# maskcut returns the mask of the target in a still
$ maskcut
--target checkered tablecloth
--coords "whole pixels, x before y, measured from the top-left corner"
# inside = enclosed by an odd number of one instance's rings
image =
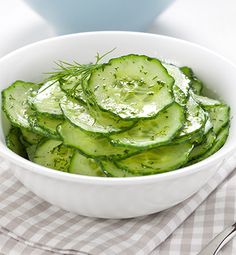
[[[233,170],[236,164],[236,155],[232,155],[221,167],[215,176],[196,194],[181,204],[162,212],[148,216],[125,220],[106,220],[83,217],[60,209],[44,201],[25,188],[13,175],[9,163],[1,159],[0,166],[1,171],[0,180],[0,253],[5,254],[23,255],[62,254],[121,255],[178,255],[197,254],[204,245],[216,234],[226,226],[232,224],[235,218],[236,198],[236,176]],[[226,254],[233,254],[236,250],[235,245],[231,244],[226,247]]]

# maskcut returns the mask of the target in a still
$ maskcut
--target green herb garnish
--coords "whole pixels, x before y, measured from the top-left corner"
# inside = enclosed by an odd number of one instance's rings
[[[90,113],[94,116],[96,115],[96,109],[98,106],[95,99],[93,94],[89,89],[87,85],[88,80],[90,76],[95,69],[99,68],[105,64],[100,63],[103,58],[115,50],[115,48],[113,48],[113,49],[109,51],[102,55],[101,56],[98,52],[95,57],[96,59],[95,63],[83,64],[78,63],[77,61],[73,61],[72,63],[69,63],[65,61],[58,61],[54,63],[58,66],[57,67],[53,72],[46,73],[50,75],[46,80],[47,81],[55,81],[48,86],[50,86],[55,83],[58,82],[64,82],[72,78],[77,78],[77,80],[74,85],[72,89],[71,88],[69,94],[71,97],[75,97],[76,91],[79,85],[80,87],[81,85],[82,91],[86,100],[86,103]]]

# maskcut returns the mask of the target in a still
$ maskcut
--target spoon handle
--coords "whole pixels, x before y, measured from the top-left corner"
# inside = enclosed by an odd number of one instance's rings
[[[236,223],[233,224],[233,225],[229,227],[224,230],[214,238],[208,244],[198,255],[216,255],[224,245],[228,243],[236,234]]]

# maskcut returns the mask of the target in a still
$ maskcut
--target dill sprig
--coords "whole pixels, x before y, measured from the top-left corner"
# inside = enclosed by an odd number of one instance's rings
[[[77,61],[73,61],[72,63],[69,63],[65,61],[59,61],[55,62],[56,66],[55,71],[47,73],[49,76],[46,81],[53,81],[49,86],[57,82],[65,82],[70,79],[72,78],[76,78],[77,80],[74,86],[70,89],[69,94],[71,97],[75,97],[76,91],[79,85],[80,86],[81,86],[84,97],[85,97],[87,106],[90,113],[95,117],[97,105],[93,94],[89,89],[87,85],[87,82],[90,76],[94,70],[102,66],[103,64],[99,62],[106,56],[115,50],[115,48],[111,50],[102,55],[98,53],[96,54],[95,59],[96,59],[95,63],[83,64],[78,63]]]
[[[74,61],[71,63],[69,63],[65,61],[58,61],[54,63],[58,66],[57,67],[53,72],[46,73],[50,75],[48,79],[49,80],[56,80],[54,81],[66,80],[73,77],[82,77],[79,79],[83,80],[88,78],[88,77],[94,69],[98,68],[103,65],[99,63],[102,59],[113,51],[115,50],[115,48],[111,50],[100,56],[98,52],[95,57],[96,59],[95,63],[85,64],[81,64],[76,61]]]

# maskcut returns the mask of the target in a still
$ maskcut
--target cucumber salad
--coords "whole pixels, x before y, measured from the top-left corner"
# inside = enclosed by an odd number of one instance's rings
[[[2,109],[12,125],[6,137],[6,144],[12,151],[29,160],[46,167],[61,171],[75,174],[108,177],[128,177],[163,173],[196,163],[210,156],[223,146],[228,136],[230,123],[229,112],[229,106],[222,102],[202,94],[203,84],[195,75],[190,67],[179,67],[148,56],[132,54],[111,59],[106,63],[99,63],[106,54],[101,57],[97,55],[95,63],[87,64],[58,62],[56,71],[50,73],[48,78],[40,84],[18,80],[2,92]]]

